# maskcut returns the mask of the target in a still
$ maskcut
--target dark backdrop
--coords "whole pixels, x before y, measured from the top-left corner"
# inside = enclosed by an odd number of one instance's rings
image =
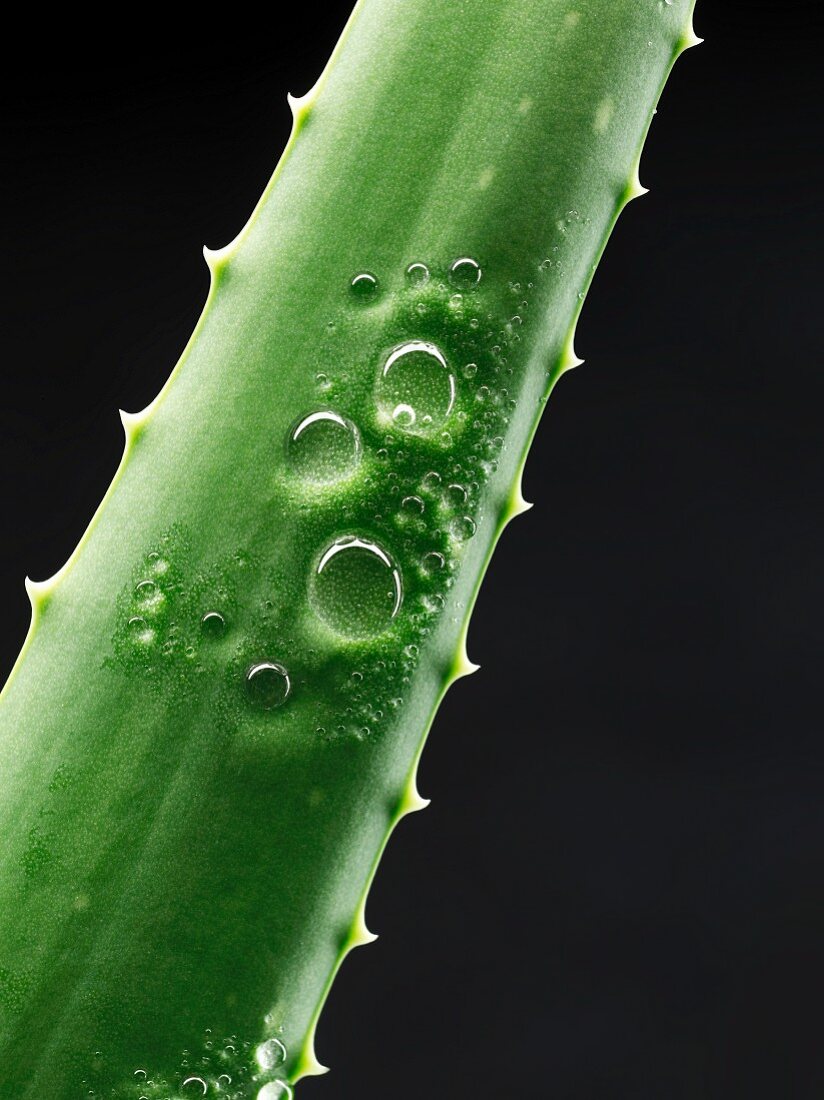
[[[813,328],[821,312],[814,37],[821,29],[800,5],[703,2],[696,25],[708,42],[679,63],[664,96],[642,166],[651,195],[625,212],[598,273],[578,335],[587,364],[562,380],[527,466],[526,491],[537,507],[504,535],[473,620],[469,649],[484,671],[449,694],[423,761],[421,786],[434,805],[397,831],[369,901],[369,921],[382,939],[345,963],[320,1028],[319,1052],[335,1073],[300,1087],[304,1100],[469,1100],[515,1096],[576,1100],[676,1100],[824,1096],[821,1005],[824,986],[824,746],[819,713],[822,585],[821,422],[824,388]],[[140,26],[114,30],[105,50],[72,19],[58,27],[35,7],[7,48],[29,66],[17,84],[3,76],[3,367],[0,423],[2,674],[10,667],[29,622],[22,576],[45,577],[64,563],[113,475],[123,445],[116,408],[140,409],[156,394],[197,319],[208,283],[200,248],[232,239],[263,188],[289,131],[285,90],[306,91],[335,41],[349,5],[312,0],[295,26],[239,9],[172,42],[161,17],[141,10]]]

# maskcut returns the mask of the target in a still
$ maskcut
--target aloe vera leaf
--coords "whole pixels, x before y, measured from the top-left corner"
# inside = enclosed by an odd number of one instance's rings
[[[616,215],[641,189],[636,168],[643,138],[671,62],[693,41],[690,3],[628,0],[479,0],[472,4],[362,0],[317,88],[293,104],[295,123],[289,146],[249,224],[228,248],[207,255],[213,279],[204,314],[168,385],[145,412],[124,418],[127,448],[112,487],[68,565],[47,583],[31,585],[32,627],[0,705],[0,862],[0,1097],[94,1096],[285,1095],[285,1083],[321,1069],[314,1055],[314,1025],[336,969],[349,949],[368,940],[363,900],[386,840],[401,816],[423,805],[413,779],[422,743],[443,691],[468,670],[464,632],[480,579],[500,531],[523,507],[519,473],[543,404],[562,372],[576,363],[572,337],[581,299]]]

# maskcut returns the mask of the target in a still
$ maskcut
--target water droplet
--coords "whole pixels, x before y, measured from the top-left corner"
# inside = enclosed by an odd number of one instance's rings
[[[442,570],[445,565],[445,559],[443,555],[436,551],[431,551],[424,556],[421,563],[423,569],[426,574],[432,575]]]
[[[226,1074],[221,1074],[217,1079],[218,1088],[223,1089],[227,1087],[232,1084],[232,1079],[230,1075]]]
[[[421,262],[413,262],[406,268],[406,275],[407,281],[410,285],[417,286],[425,285],[429,281],[430,273],[427,265]]]
[[[466,364],[463,372],[465,377],[469,379],[473,378],[477,372],[477,364],[473,362]]]
[[[450,297],[449,304],[452,309],[461,309],[463,302],[463,297],[461,293],[456,293]]]
[[[261,661],[250,666],[246,674],[246,686],[249,697],[255,704],[266,710],[273,709],[283,704],[291,693],[291,680],[287,670],[281,663],[270,661]]]
[[[476,525],[473,519],[467,515],[454,519],[450,525],[450,530],[456,539],[463,541],[470,539],[476,533]]]
[[[212,610],[205,613],[201,620],[201,630],[204,635],[209,638],[216,639],[223,637],[227,631],[227,624],[225,618],[220,612]]]
[[[435,614],[442,610],[445,604],[443,596],[438,593],[424,596],[422,600],[424,608],[431,614]]]
[[[392,419],[394,424],[399,428],[403,430],[411,429],[414,425],[416,420],[415,410],[409,404],[400,403],[392,410]]]
[[[363,272],[355,275],[352,279],[350,284],[350,288],[353,295],[362,301],[369,301],[376,297],[378,290],[378,280],[374,274],[367,272]]]
[[[466,488],[462,485],[455,483],[449,485],[446,492],[448,501],[453,505],[457,507],[466,503],[468,496]]]
[[[182,1083],[182,1089],[188,1092],[186,1094],[206,1096],[209,1087],[204,1079],[198,1076],[192,1076],[185,1079]]]
[[[347,536],[338,539],[323,552],[312,578],[311,597],[316,614],[335,632],[351,639],[366,638],[382,632],[397,614],[402,602],[402,584],[399,570],[387,552],[375,542],[355,536]]]
[[[287,1056],[286,1048],[281,1041],[273,1037],[260,1044],[255,1051],[255,1058],[261,1070],[269,1071],[283,1064]]]
[[[452,409],[455,399],[455,379],[442,352],[436,345],[422,340],[413,340],[398,346],[388,356],[382,369],[378,384],[379,405],[385,417],[401,430],[414,433],[426,433],[428,429],[443,423]]]
[[[290,433],[288,447],[289,457],[293,467],[300,477],[316,484],[328,484],[350,476],[358,465],[361,454],[361,444],[358,430],[351,421],[335,412],[321,409],[304,417],[295,425]]]
[[[154,581],[148,580],[143,580],[135,587],[135,596],[142,604],[153,602],[160,593]]]
[[[482,275],[481,269],[477,261],[469,257],[462,257],[455,260],[451,266],[449,272],[450,280],[454,286],[463,289],[470,289],[480,282]]]
[[[154,640],[155,636],[155,632],[148,624],[145,619],[139,616],[133,616],[128,621],[128,628],[131,635],[135,642],[145,645],[151,644]]]
[[[410,513],[418,515],[423,514],[425,507],[423,500],[419,497],[415,496],[407,496],[402,500],[401,505],[404,510]]]
[[[323,372],[316,373],[315,379],[317,387],[322,391],[328,391],[331,387],[332,384],[327,374]]]
[[[257,1100],[292,1100],[293,1096],[293,1090],[286,1082],[280,1081],[274,1081],[267,1084],[262,1087],[257,1094]]]
[[[145,1069],[139,1068],[134,1071],[134,1076],[139,1079],[146,1079],[147,1074]]]
[[[408,644],[404,649],[404,654],[408,657],[413,659],[417,657],[419,652],[418,646],[414,644]]]
[[[430,471],[423,477],[422,486],[425,491],[432,492],[437,491],[441,484],[442,480],[441,475],[435,471]]]

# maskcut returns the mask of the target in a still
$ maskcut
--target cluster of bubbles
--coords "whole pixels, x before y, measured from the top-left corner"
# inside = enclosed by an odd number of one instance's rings
[[[199,1100],[203,1097],[210,1097],[214,1100],[293,1100],[293,1089],[284,1076],[288,1050],[278,1037],[272,1036],[255,1046],[232,1035],[219,1042],[214,1041],[211,1030],[207,1029],[199,1056],[187,1049],[182,1051],[179,1067],[172,1080],[141,1067],[135,1069],[125,1091],[134,1100]],[[90,1089],[87,1096],[95,1097],[95,1089]]]
[[[471,256],[458,256],[438,277],[424,261],[411,262],[403,274],[403,290],[385,290],[375,273],[361,270],[349,282],[350,307],[342,311],[341,328],[352,330],[325,354],[332,366],[315,374],[322,400],[293,423],[285,438],[288,476],[299,488],[298,501],[314,544],[304,605],[330,636],[357,644],[387,635],[403,609],[403,627],[391,652],[384,645],[352,649],[359,666],[347,674],[341,714],[331,727],[325,713],[316,732],[331,737],[346,729],[366,738],[401,701],[424,639],[448,605],[457,624],[463,608],[450,593],[464,552],[482,520],[481,488],[496,472],[515,401],[508,358],[520,340],[532,285],[509,284],[515,306],[506,321],[483,312],[481,265]],[[149,555],[126,600],[130,653],[176,655],[200,670],[211,654],[223,661],[228,653],[223,644],[234,633],[231,603],[210,597],[197,610],[191,602],[172,611],[180,581],[171,567],[175,555],[161,551]],[[263,712],[281,709],[302,681],[281,644],[273,645],[264,629],[257,640],[250,636],[240,647],[248,655],[242,667],[230,666],[248,705]],[[360,370],[352,379],[346,373],[345,359],[364,337],[373,345],[371,383]],[[378,699],[377,685],[391,683],[396,694]],[[197,613],[197,631],[177,625]],[[394,310],[375,309],[389,292]],[[338,322],[329,322],[330,341]]]

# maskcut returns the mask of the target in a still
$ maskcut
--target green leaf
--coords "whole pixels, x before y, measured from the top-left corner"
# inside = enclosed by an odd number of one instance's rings
[[[293,104],[295,126],[286,152],[247,227],[227,249],[207,253],[213,284],[201,320],[168,385],[144,413],[123,416],[127,446],[115,480],[75,554],[54,579],[31,585],[32,627],[0,706],[0,862],[0,1096],[18,1098],[221,1096],[267,1100],[290,1094],[286,1082],[319,1071],[312,1040],[320,1008],[343,956],[371,938],[363,916],[366,892],[387,839],[399,818],[423,805],[415,784],[416,763],[438,702],[454,679],[472,670],[463,644],[469,613],[497,536],[525,506],[518,487],[525,454],[547,396],[561,374],[577,363],[572,340],[581,301],[615,217],[641,190],[636,169],[642,141],[671,63],[694,39],[688,0],[415,0],[362,0],[318,86]]]

